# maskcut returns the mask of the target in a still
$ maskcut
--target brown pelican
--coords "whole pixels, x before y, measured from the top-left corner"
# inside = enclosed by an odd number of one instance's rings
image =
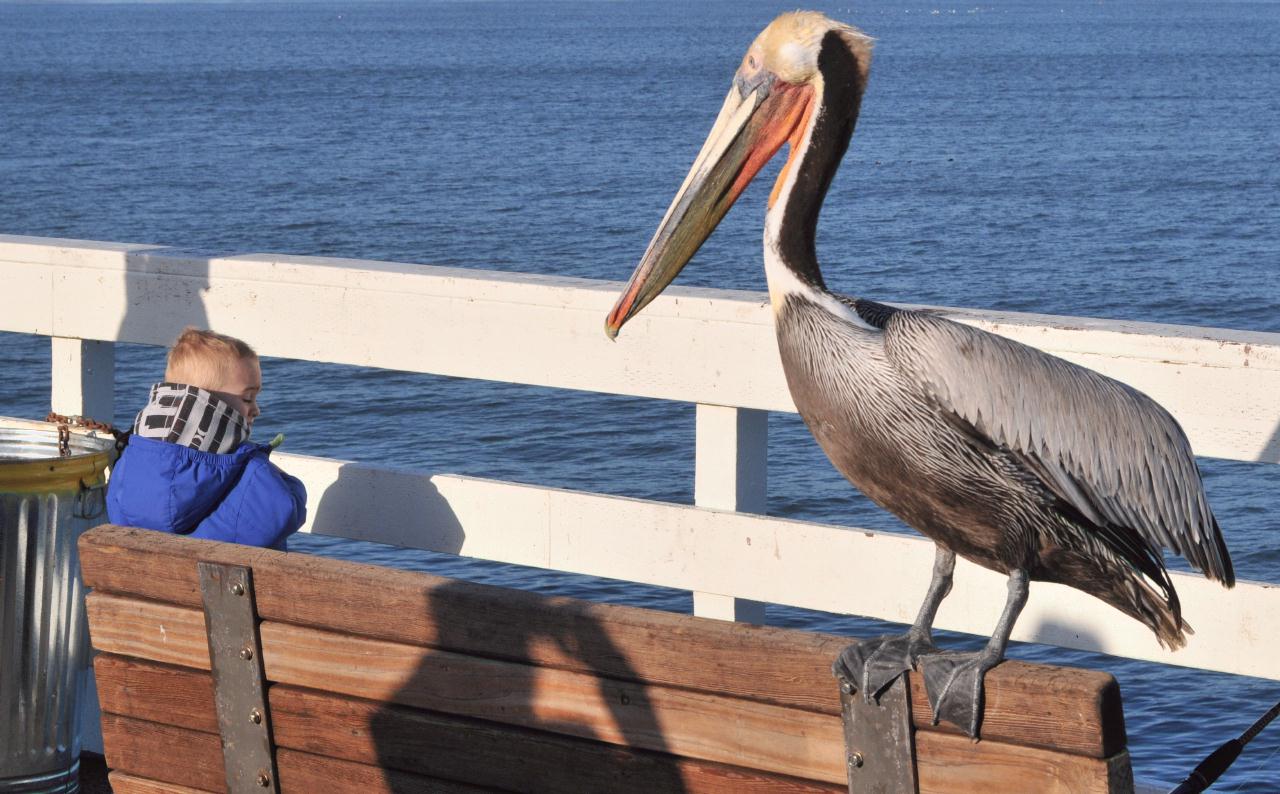
[[[851,645],[835,663],[870,699],[918,661],[936,714],[978,735],[984,673],[999,663],[1032,579],[1064,583],[1086,591],[1148,626],[1163,645],[1181,647],[1189,630],[1162,558],[1162,547],[1181,554],[1210,578],[1232,586],[1233,569],[1184,433],[1167,411],[1131,387],[1022,344],[931,314],[830,293],[816,263],[815,232],[821,203],[850,141],[868,75],[872,42],[864,33],[814,12],[781,15],[758,36],[746,53],[709,136],[605,325],[611,337],[674,279],[764,164],[786,143],[791,151],[769,198],[764,234],[764,262],[783,368],[796,408],[835,467],[869,497],[936,542],[933,581],[908,633]],[[938,652],[930,636],[936,611],[951,587],[955,553],[1008,576],[1008,600],[988,644],[978,653]]]

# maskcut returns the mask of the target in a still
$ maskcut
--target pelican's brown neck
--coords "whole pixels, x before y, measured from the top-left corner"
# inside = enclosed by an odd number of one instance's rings
[[[855,53],[846,38],[833,30],[824,37],[819,55],[818,73],[809,84],[813,94],[808,104],[804,121],[789,140],[790,153],[771,194],[765,228],[766,264],[784,266],[793,277],[809,287],[826,290],[816,257],[816,227],[822,203],[848,146],[856,122],[867,75],[869,48]],[[771,294],[774,289],[775,274],[770,274]]]

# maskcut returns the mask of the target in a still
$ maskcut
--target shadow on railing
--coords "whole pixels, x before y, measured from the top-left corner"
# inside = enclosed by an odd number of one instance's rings
[[[211,287],[209,260],[218,254],[187,249],[161,247],[130,251],[124,255],[124,310],[115,339],[153,339],[157,334],[174,338],[185,327],[209,328],[210,324],[203,296]],[[156,263],[162,258],[182,257],[184,267],[183,278],[166,281],[165,303],[175,303],[180,311],[172,313],[170,319],[158,328],[150,306],[156,305],[155,283],[145,277],[156,271]]]
[[[434,551],[458,555],[464,545],[466,533],[460,518],[430,478],[405,472],[394,472],[352,463],[341,463],[320,488],[309,492],[308,530],[319,534],[400,545],[426,546]]]
[[[1267,461],[1280,461],[1280,423],[1278,423],[1270,438],[1263,447],[1259,459]]]

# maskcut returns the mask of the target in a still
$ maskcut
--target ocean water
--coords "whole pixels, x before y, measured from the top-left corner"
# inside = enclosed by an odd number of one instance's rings
[[[423,2],[163,4],[0,4],[0,233],[165,244],[229,253],[290,252],[616,279],[626,279],[707,132],[746,45],[785,4],[758,2]],[[853,144],[829,195],[819,230],[819,253],[829,284],[843,292],[881,299],[1280,332],[1280,3],[1092,2],[922,3],[884,1],[815,6],[877,38],[871,81]],[[688,503],[693,499],[693,406],[271,359],[264,362],[262,438],[284,430],[290,451]],[[1138,778],[1172,786],[1215,745],[1237,734],[1280,697],[1280,683],[1019,644],[1011,656],[1107,668],[1121,681]],[[843,483],[794,415],[770,419],[769,513],[854,526],[907,531]],[[1203,459],[1206,486],[1242,578],[1280,582],[1280,467]],[[688,611],[687,593],[304,536],[294,548],[583,597]],[[683,284],[763,290],[759,227],[776,163],[758,179],[679,280]],[[48,341],[0,333],[0,414],[42,416],[48,405]],[[120,346],[115,421],[127,424],[164,367],[161,349]],[[1215,791],[1280,791],[1279,725],[1260,735]],[[771,623],[860,635],[881,630],[871,621],[770,607]]]

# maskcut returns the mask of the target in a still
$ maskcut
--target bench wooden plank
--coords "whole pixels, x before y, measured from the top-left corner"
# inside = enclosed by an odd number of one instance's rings
[[[436,779],[371,766],[340,761],[288,750],[279,750],[277,756],[281,792],[303,794],[401,794],[487,794],[496,790]],[[205,790],[155,781],[120,772],[112,772],[108,777],[114,794],[214,794]]]
[[[920,793],[990,794],[994,791],[1033,792],[1040,794],[1133,794],[1133,778],[1128,751],[1123,751],[1107,759],[1085,759],[1071,756],[1050,754],[1034,748],[1005,744],[998,753],[974,751],[972,742],[966,736],[916,731],[915,735]]]
[[[262,626],[265,664],[271,680],[363,698],[492,721],[808,779],[840,781],[845,777],[841,723],[839,717],[705,693],[617,681],[585,674],[486,659],[268,622]]]
[[[114,750],[112,764],[120,764],[108,775],[114,794],[220,794],[226,791],[219,736],[213,734],[104,712],[104,738]],[[281,794],[364,794],[416,792],[423,794],[481,794],[492,789],[319,757],[281,748],[276,754]]]
[[[271,707],[279,744],[325,756],[447,778],[468,779],[479,785],[524,791],[604,791],[620,794],[678,791],[688,794],[735,794],[739,792],[781,792],[785,794],[838,794],[846,786],[795,779],[748,769],[507,726],[280,685],[271,690]]]
[[[477,760],[482,766],[510,764],[502,747],[485,736],[481,727],[474,734],[431,713],[282,686],[273,690],[272,715],[288,715],[289,745],[304,744],[308,750],[364,763],[380,763],[402,768],[461,761],[453,755]],[[985,741],[978,752],[969,738],[941,733],[926,734],[928,741],[918,753],[921,794],[988,794],[992,791],[1048,790],[1074,794],[1113,794],[1124,790],[1113,762]],[[567,787],[547,780],[532,787],[536,790],[632,791],[612,778],[591,778]],[[708,790],[690,783],[688,768],[681,766],[683,777],[679,783],[650,775],[648,791],[684,790],[689,792]],[[718,779],[711,779],[716,791],[748,791],[744,778],[720,788]],[[813,783],[823,791],[842,792],[848,789],[843,777],[839,782]],[[555,750],[543,745],[533,755],[542,760],[555,761]],[[813,790],[796,780],[783,789],[763,785],[765,790]],[[956,758],[965,758],[962,775],[952,776]],[[562,762],[571,766],[576,762],[567,756]],[[686,759],[677,762],[711,766]]]
[[[347,632],[372,638],[655,685],[731,694],[736,697],[838,716],[839,702],[829,663],[850,638],[697,619],[686,616],[558,598],[342,561],[169,536],[147,531],[105,526],[87,532],[80,544],[85,583],[103,593],[119,593],[194,607],[201,605],[195,563],[199,558],[254,566],[259,613],[264,619]],[[983,730],[985,736],[1106,759],[1123,750],[1126,744],[1119,687],[1108,673],[1005,662],[986,678],[987,707]],[[913,676],[912,693],[917,726],[933,729],[923,689]],[[186,639],[170,636],[168,643],[203,644],[203,624]],[[195,647],[170,649],[180,655]]]
[[[536,747],[540,759],[521,762],[535,767],[535,779],[551,781],[564,759],[585,755],[601,765],[599,784],[609,790],[611,775],[639,764],[679,763],[664,753],[640,753],[649,761],[636,761],[617,754],[629,751],[581,739],[543,734],[490,722],[376,703],[371,701],[275,684],[269,693],[276,741],[282,747],[326,755],[365,765],[387,764],[405,771],[444,777],[464,777],[470,767],[487,768],[493,758],[512,754],[529,755],[520,748]],[[994,786],[1017,791],[1030,781],[1065,792],[1123,792],[1132,781],[1126,753],[1108,759],[1092,759],[985,740],[976,745],[963,736],[918,731],[916,735],[922,791],[987,793]],[[208,709],[200,704],[212,689],[208,673],[118,657],[100,656],[100,698],[106,712],[135,705],[131,716],[188,727],[209,724]],[[776,778],[786,790],[841,790],[843,769],[829,775],[825,784],[738,770],[731,771],[735,787]],[[711,790],[735,790],[717,788],[727,766],[689,760],[692,769],[712,769]],[[836,758],[842,758],[838,722],[826,738]],[[506,772],[484,772],[478,782],[502,787]],[[144,697],[164,687],[173,690],[154,703]],[[657,779],[674,774],[664,766]],[[413,761],[416,753],[431,756]]]
[[[322,792],[326,794],[407,794],[484,794],[495,789],[422,776],[365,764],[357,764],[283,748],[277,751],[277,762],[282,793],[312,794]]]
[[[260,628],[267,678],[272,681],[632,747],[664,752],[803,778],[838,781],[844,779],[843,742],[839,717],[702,693],[607,680],[563,670],[545,669],[265,622]],[[194,669],[208,668],[208,656],[194,640],[203,631],[202,614],[193,610],[93,593],[89,610],[95,626],[108,626],[93,633],[98,650],[162,662],[157,673],[142,675],[139,667],[117,657],[100,656],[99,697],[105,709],[164,722],[165,712],[194,714],[184,726],[214,731],[212,689],[207,675],[189,693],[176,686],[180,665]],[[145,648],[146,637],[164,640]]]
[[[219,730],[211,675],[203,671],[106,653],[98,653],[93,661],[101,710],[152,722],[171,724],[217,735]]]
[[[182,786],[171,783],[164,783],[130,775],[122,772],[112,772],[107,776],[113,794],[214,794],[205,790]]]
[[[122,656],[135,657],[177,666],[209,670],[210,664],[203,612],[184,607],[110,595],[95,591],[86,596],[86,609],[90,625],[90,637],[94,649]]]
[[[984,681],[984,712],[981,737],[1059,750],[1100,758],[1110,757],[1124,750],[1127,742],[1119,683],[1108,673],[1006,660],[990,672]],[[921,675],[912,672],[907,677],[914,725],[928,730],[964,735],[959,728],[948,723],[933,724],[933,712]]]
[[[268,622],[260,627],[267,677],[274,681],[564,733],[821,780],[843,780],[843,741],[838,717],[684,690],[613,681],[562,670],[545,669]],[[202,611],[96,593],[88,598],[94,645],[100,650],[193,668],[208,669]],[[921,732],[934,731],[927,708],[914,708],[914,719]],[[987,742],[1001,740],[990,728],[985,734]],[[736,726],[732,733],[719,730],[724,723]]]
[[[225,776],[220,737],[216,734],[136,719],[104,711],[102,718],[103,741],[109,768],[163,784],[173,784],[210,792],[226,792]]]
[[[713,794],[760,791],[802,794],[834,794],[844,787],[601,743],[298,689],[275,684],[269,695],[281,782],[293,780],[301,784],[323,774],[324,763],[315,762],[315,755],[370,767],[352,776],[351,791],[380,774],[376,766],[413,774],[409,781],[442,778],[470,780],[485,788],[495,787],[515,791],[609,791],[621,794],[675,790]],[[104,739],[111,752],[108,764],[131,775],[211,791],[224,791],[220,738],[215,733],[104,712]],[[111,669],[132,668],[127,675],[108,678],[100,692],[104,710],[118,707],[130,697],[117,690],[128,679],[136,684],[155,668],[156,679],[142,687],[150,692],[159,683],[194,689],[207,688],[208,673],[193,670],[184,672],[132,660],[112,661]],[[200,699],[189,694],[171,699],[181,710],[162,714],[155,708],[147,712],[170,722],[202,722],[194,706]],[[287,759],[308,761],[290,769]],[[300,786],[297,791],[331,790]],[[381,785],[395,784],[395,774]]]
[[[742,679],[742,697],[834,713],[839,712],[838,698],[832,703],[829,661],[815,665],[815,659],[832,659],[848,640],[827,635],[709,621],[692,631],[688,616],[560,598],[345,561],[171,536],[137,529],[101,526],[86,534],[81,544],[81,566],[88,588],[194,607],[201,605],[195,561],[205,560],[253,566],[258,612],[263,619],[324,628],[381,639],[548,666],[558,666],[615,677],[718,692],[730,676]],[[671,644],[679,644],[682,654],[670,654]]]

